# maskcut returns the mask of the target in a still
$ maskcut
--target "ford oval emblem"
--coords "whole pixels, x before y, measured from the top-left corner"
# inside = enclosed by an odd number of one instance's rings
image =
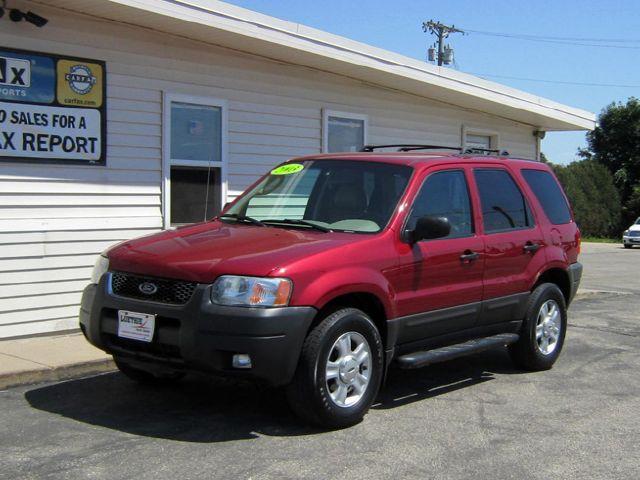
[[[158,286],[153,283],[149,282],[144,282],[140,284],[139,284],[138,288],[140,292],[146,295],[151,295],[155,294],[158,290]]]

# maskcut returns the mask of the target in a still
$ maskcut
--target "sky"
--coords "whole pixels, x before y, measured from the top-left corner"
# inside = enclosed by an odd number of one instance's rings
[[[546,37],[547,41],[533,41],[469,32],[465,35],[453,35],[448,39],[455,52],[456,65],[451,67],[467,73],[477,74],[491,80],[571,106],[597,113],[612,102],[625,101],[631,96],[640,97],[640,0],[539,0],[533,1],[507,0],[359,0],[226,0],[233,4],[286,20],[303,24],[418,59],[425,60],[427,48],[433,43],[433,38],[422,31],[422,22],[432,19],[463,29],[504,34],[530,35]],[[586,146],[585,132],[552,132],[542,141],[542,150],[553,163],[568,163],[576,159],[577,148]],[[564,40],[554,41],[551,37],[582,39],[603,39],[596,44],[612,45],[617,48],[595,46],[593,42],[574,40],[568,45]],[[626,85],[616,87],[575,85],[550,82],[569,82]],[[541,82],[520,79],[533,79],[551,81]]]

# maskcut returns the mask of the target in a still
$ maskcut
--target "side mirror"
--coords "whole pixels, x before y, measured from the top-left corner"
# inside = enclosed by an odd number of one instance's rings
[[[408,239],[410,243],[414,243],[424,239],[433,239],[442,238],[448,236],[451,230],[451,225],[446,217],[424,216],[417,219],[415,227],[413,230],[408,232]]]

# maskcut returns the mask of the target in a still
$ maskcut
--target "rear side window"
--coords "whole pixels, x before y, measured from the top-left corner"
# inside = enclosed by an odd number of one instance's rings
[[[476,169],[474,174],[480,195],[485,233],[492,233],[527,228],[534,224],[529,207],[524,196],[511,176],[507,171],[495,169]]]
[[[524,178],[542,206],[545,213],[552,224],[565,224],[571,222],[571,214],[566,200],[557,182],[549,172],[529,169],[524,169],[522,172]]]

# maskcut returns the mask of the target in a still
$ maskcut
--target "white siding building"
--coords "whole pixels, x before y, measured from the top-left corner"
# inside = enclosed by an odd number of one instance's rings
[[[33,11],[50,20],[43,28],[11,22],[6,14],[0,21],[0,57],[17,59],[22,53],[103,62],[104,100],[101,160],[91,161],[87,155],[55,161],[32,153],[17,155],[0,148],[0,338],[75,329],[81,292],[88,280],[96,255],[115,242],[214,215],[222,205],[275,165],[294,156],[334,150],[356,150],[364,144],[409,143],[481,146],[508,151],[513,157],[536,158],[539,154],[539,131],[593,129],[595,115],[468,75],[431,65],[333,35],[212,0],[12,0],[10,7]],[[0,96],[0,106],[18,109],[22,101]],[[62,104],[60,84],[74,82],[73,78],[58,75],[57,106]],[[33,61],[29,88],[35,88],[37,73]],[[85,95],[82,80],[76,79],[77,95]],[[23,132],[46,128],[22,125]]]

